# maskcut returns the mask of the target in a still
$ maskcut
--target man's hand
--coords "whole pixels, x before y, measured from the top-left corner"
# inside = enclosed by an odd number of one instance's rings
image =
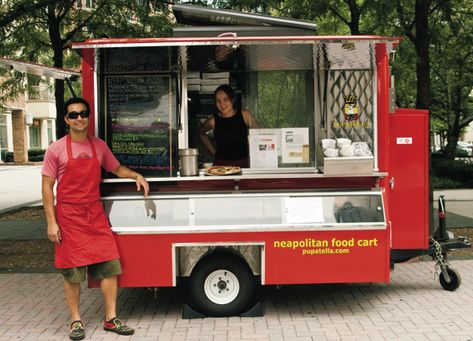
[[[53,224],[48,224],[47,235],[48,233],[48,238],[51,242],[55,243],[60,244],[61,240],[61,235],[59,227],[60,226],[56,223],[51,223]]]
[[[149,185],[145,178],[140,174],[137,174],[136,179],[137,192],[138,191],[140,191],[142,187],[144,191],[144,196],[147,197],[149,193]]]
[[[142,187],[143,189],[145,198],[146,197],[147,197],[149,193],[149,185],[145,178],[140,174],[132,170],[125,166],[121,165],[112,173],[121,178],[126,178],[133,179],[136,181],[137,191],[140,191]]]

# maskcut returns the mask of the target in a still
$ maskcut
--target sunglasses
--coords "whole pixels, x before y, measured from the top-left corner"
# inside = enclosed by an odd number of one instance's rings
[[[91,113],[87,110],[84,110],[79,112],[75,111],[73,111],[66,114],[67,118],[72,119],[77,119],[80,114],[81,118],[88,118],[90,114]]]

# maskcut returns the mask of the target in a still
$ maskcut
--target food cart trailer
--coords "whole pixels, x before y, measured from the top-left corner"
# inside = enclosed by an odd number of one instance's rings
[[[136,191],[134,182],[104,174],[101,196],[120,250],[123,272],[119,277],[119,287],[173,287],[183,278],[188,278],[189,298],[183,315],[226,316],[258,312],[255,296],[258,285],[375,282],[388,283],[394,263],[425,254],[433,254],[441,266],[440,281],[444,289],[455,290],[460,284],[460,276],[441,259],[447,254],[429,239],[428,111],[395,108],[389,60],[399,42],[399,38],[372,36],[314,36],[312,24],[291,21],[292,27],[270,34],[259,35],[232,27],[224,35],[199,36],[196,29],[171,38],[94,39],[72,44],[82,55],[83,97],[92,103],[91,133],[105,140],[121,163],[143,174],[150,183],[151,195],[146,198]],[[213,92],[219,84],[230,84],[235,90],[243,108],[248,108],[262,127],[249,132],[250,167],[237,174],[214,176],[204,170],[212,160],[199,141],[197,127],[214,109]],[[198,151],[198,172],[189,176],[182,176],[182,164],[190,148]],[[259,16],[267,28],[267,22],[278,18]],[[184,4],[174,8],[186,14]]]

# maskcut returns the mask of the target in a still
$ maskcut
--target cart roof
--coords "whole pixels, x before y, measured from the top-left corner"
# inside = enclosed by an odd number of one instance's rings
[[[44,76],[56,79],[68,79],[75,80],[81,76],[81,73],[73,70],[70,70],[38,64],[10,59],[8,58],[0,57],[0,64],[7,66],[9,66],[17,71],[35,75],[40,76]]]
[[[272,44],[337,44],[350,43],[355,44],[359,43],[386,44],[389,53],[394,49],[400,41],[401,37],[384,37],[372,35],[360,35],[356,36],[293,36],[249,37],[190,37],[160,38],[110,38],[90,39],[83,42],[77,42],[71,44],[74,49],[100,48],[141,47],[189,46],[229,45],[249,45]]]
[[[316,29],[317,25],[311,22],[289,18],[271,16],[267,15],[257,14],[225,9],[214,8],[185,4],[172,4],[172,10],[177,20],[180,24],[195,25],[226,25],[227,29],[236,26],[247,26],[263,28],[264,27],[276,27],[293,28],[311,31],[312,35]],[[197,26],[197,31],[201,28]]]

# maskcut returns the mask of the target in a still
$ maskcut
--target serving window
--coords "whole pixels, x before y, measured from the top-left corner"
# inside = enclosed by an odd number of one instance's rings
[[[291,45],[250,45],[228,46],[191,46],[184,50],[186,63],[182,66],[186,71],[187,95],[189,99],[188,121],[189,127],[189,147],[200,149],[200,162],[211,162],[212,158],[198,137],[198,124],[205,121],[208,116],[216,112],[213,96],[215,89],[221,84],[229,84],[236,90],[238,109],[248,109],[256,120],[260,128],[249,132],[250,168],[315,167],[314,75],[312,57],[312,45],[293,44]]]
[[[199,152],[199,166],[212,161],[213,157],[199,138],[198,125],[215,112],[214,91],[220,84],[228,84],[235,90],[238,109],[248,109],[260,126],[249,130],[250,168],[263,171],[290,168],[313,170],[321,166],[328,157],[337,157],[341,159],[351,153],[358,157],[353,148],[345,148],[343,156],[339,145],[326,156],[322,140],[345,139],[362,144],[364,156],[370,158],[366,163],[370,173],[376,163],[376,124],[373,52],[371,43],[360,42],[347,44],[342,42],[320,43],[267,42],[226,45],[218,42],[202,45],[106,48],[98,50],[98,93],[100,117],[98,123],[100,137],[104,138],[121,163],[150,177],[177,177],[179,148],[197,148]],[[333,164],[338,169],[338,164],[328,160],[325,166]],[[353,160],[357,164],[362,158]]]

